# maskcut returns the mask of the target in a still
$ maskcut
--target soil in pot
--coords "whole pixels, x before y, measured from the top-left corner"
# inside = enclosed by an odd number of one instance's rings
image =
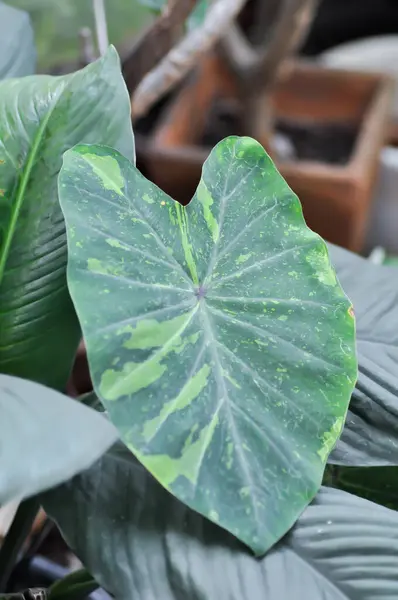
[[[291,151],[289,157],[299,160],[315,161],[335,165],[343,165],[348,162],[353,151],[357,135],[357,128],[354,124],[338,122],[326,123],[299,122],[280,120],[275,123],[275,133],[284,138]],[[217,99],[212,106],[206,122],[202,138],[200,142],[203,146],[211,148],[227,135],[244,135],[240,107],[238,101]]]

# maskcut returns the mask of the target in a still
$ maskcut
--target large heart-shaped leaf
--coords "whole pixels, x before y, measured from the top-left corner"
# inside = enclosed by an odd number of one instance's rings
[[[105,57],[81,71],[64,77],[37,76],[0,82],[0,371],[38,381],[59,389],[64,388],[79,339],[80,331],[68,293],[65,274],[67,257],[65,228],[57,194],[57,177],[65,150],[82,141],[113,144],[130,158],[133,154],[133,139],[131,127],[129,98],[120,72],[119,59],[115,50],[111,48]]]
[[[148,181],[121,154],[105,148],[82,145],[67,153],[60,176],[60,199],[67,225],[69,248],[69,286],[83,328],[94,384],[127,445],[161,483],[184,502],[234,533],[261,555],[289,529],[320,487],[325,462],[342,428],[351,391],[355,381],[354,325],[349,302],[337,282],[323,241],[306,227],[298,199],[288,187],[261,146],[250,138],[229,138],[218,145],[206,163],[196,196],[185,209]]]
[[[118,439],[117,430],[103,415],[55,391],[33,382],[0,374],[0,404],[1,426],[0,455],[0,505],[15,499],[19,500],[59,484],[92,465]]]
[[[55,519],[68,543],[101,585],[115,596],[116,600],[151,600],[158,598],[165,600],[321,600],[395,600],[398,596],[398,514],[338,490],[323,488],[298,521],[292,532],[261,560],[255,558],[232,536],[189,509],[169,494],[121,446],[115,446],[94,467],[57,489],[49,492],[43,496],[45,510]]]
[[[35,70],[36,55],[33,32],[29,17],[27,13],[0,2],[0,79],[16,77],[20,77],[33,74]]]
[[[359,372],[358,382],[352,396],[346,422],[342,436],[330,458],[331,463],[359,466],[398,465],[398,280],[396,268],[378,266],[349,252],[336,247],[330,247],[332,260],[336,268],[340,282],[353,303],[356,317]]]

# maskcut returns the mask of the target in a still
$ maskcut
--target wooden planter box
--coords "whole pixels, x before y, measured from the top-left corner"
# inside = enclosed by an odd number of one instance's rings
[[[346,164],[339,165],[313,160],[276,161],[278,169],[301,200],[307,224],[329,241],[354,251],[360,251],[362,247],[373,190],[379,164],[379,153],[385,139],[393,88],[390,79],[381,75],[332,70],[302,62],[296,62],[285,79],[278,84],[272,96],[275,120],[309,126],[317,125],[350,126],[355,129],[355,140]],[[210,150],[202,142],[209,112],[216,99],[237,99],[237,91],[235,82],[221,60],[216,55],[209,55],[203,62],[177,96],[171,107],[167,109],[149,140],[139,140],[137,149],[149,177],[176,200],[186,204],[193,195],[200,177],[202,165]],[[242,133],[232,130],[225,134]]]

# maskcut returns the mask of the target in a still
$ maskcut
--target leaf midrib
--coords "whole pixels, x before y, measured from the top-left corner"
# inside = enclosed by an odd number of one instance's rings
[[[39,152],[46,128],[57,105],[66,87],[66,85],[56,96],[46,115],[38,129],[28,156],[21,180],[16,193],[15,200],[12,204],[11,216],[7,230],[4,243],[0,255],[0,288],[2,284],[6,266],[15,232],[17,227],[18,220],[25,198],[25,193],[36,158]]]
[[[231,157],[227,173],[225,179],[223,190],[220,199],[220,208],[218,224],[219,228],[219,233],[217,242],[214,244],[212,252],[209,258],[208,268],[204,280],[204,285],[208,283],[211,277],[215,267],[219,260],[220,248],[220,242],[224,224],[225,212],[228,200],[232,197],[243,184],[247,183],[249,177],[258,166],[257,162],[253,165],[242,179],[227,194],[227,190],[229,186],[230,178],[237,156],[236,155],[236,144],[234,144],[233,151],[233,156]],[[204,177],[202,177],[202,183],[207,187]]]
[[[215,368],[217,373],[216,378],[216,383],[217,387],[221,386],[223,390],[223,397],[216,409],[215,414],[220,410],[221,406],[225,404],[227,416],[232,430],[235,434],[237,430],[233,415],[232,415],[228,404],[229,398],[228,391],[225,385],[225,381],[221,369],[221,361],[217,350],[216,341],[212,328],[210,318],[207,309],[206,303],[202,301],[200,314],[204,333],[209,345],[210,351],[213,357]],[[239,444],[236,445],[237,454],[241,463],[244,472],[250,485],[251,489],[255,489],[253,482],[252,476],[245,457]],[[252,496],[251,497],[253,514],[258,524],[260,521],[257,505]]]

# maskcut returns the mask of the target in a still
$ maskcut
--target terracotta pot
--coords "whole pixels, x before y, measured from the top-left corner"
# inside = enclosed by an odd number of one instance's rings
[[[379,153],[385,139],[393,87],[390,79],[382,75],[333,70],[299,61],[294,63],[288,74],[274,89],[271,100],[276,121],[307,127],[321,126],[353,127],[353,145],[345,164],[331,164],[317,160],[302,160],[276,161],[277,167],[301,200],[308,225],[329,241],[354,251],[360,251],[362,247],[373,190],[379,164]],[[215,102],[226,99],[237,102],[238,93],[236,83],[227,68],[216,54],[207,56],[160,120],[151,137],[145,141],[140,140],[138,151],[149,177],[176,200],[186,204],[193,195],[200,178],[202,165],[211,148],[202,144],[210,111]],[[223,135],[245,133],[235,125]]]

